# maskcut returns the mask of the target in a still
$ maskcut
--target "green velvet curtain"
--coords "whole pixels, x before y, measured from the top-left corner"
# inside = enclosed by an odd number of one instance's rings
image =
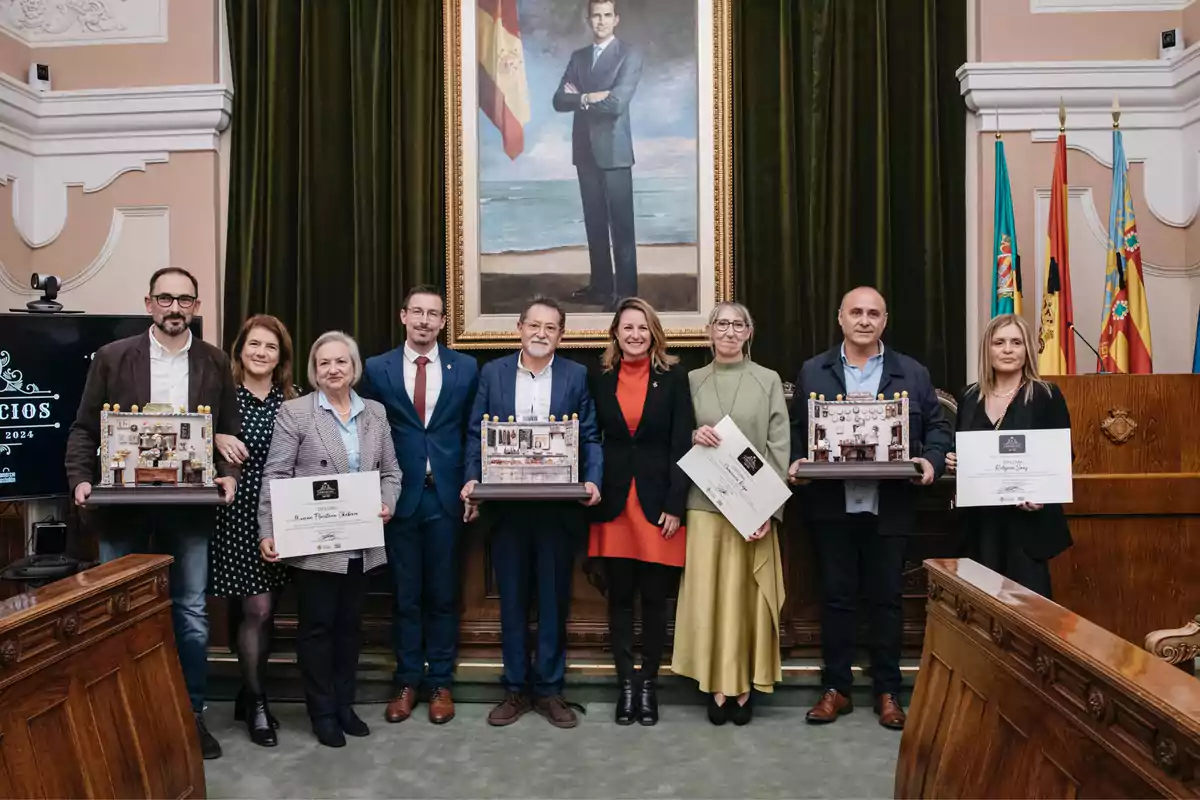
[[[835,313],[841,294],[860,283],[878,286],[890,302],[888,342],[927,363],[937,386],[956,390],[964,380],[964,109],[953,73],[966,57],[966,4],[959,0],[734,0],[736,294],[758,318],[754,358],[791,379],[801,361],[838,340]],[[276,313],[291,327],[301,354],[317,333],[334,326],[352,331],[368,353],[383,350],[399,340],[397,309],[406,287],[418,282],[444,283],[442,161],[441,0],[228,0],[235,83],[225,334],[228,342],[248,312]],[[696,351],[684,363],[704,361]]]

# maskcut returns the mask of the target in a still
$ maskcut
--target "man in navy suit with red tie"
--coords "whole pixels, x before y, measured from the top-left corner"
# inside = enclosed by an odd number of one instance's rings
[[[436,724],[448,722],[455,715],[451,689],[457,650],[459,577],[457,547],[464,511],[459,492],[465,480],[464,446],[478,381],[476,360],[439,344],[437,338],[445,323],[444,304],[438,289],[421,285],[408,291],[400,315],[407,334],[402,346],[367,360],[361,394],[385,405],[402,474],[401,496],[385,534],[388,561],[395,579],[393,641],[397,664],[394,679],[398,695],[387,705],[385,716],[389,722],[402,722],[411,716],[421,690],[429,691],[429,719]]]
[[[552,102],[556,112],[573,113],[572,154],[579,181],[590,260],[590,284],[571,295],[573,300],[604,304],[607,310],[614,310],[621,299],[637,295],[637,261],[631,169],[634,163],[629,107],[641,77],[643,62],[641,55],[628,44],[615,38],[615,30],[620,21],[616,0],[588,0],[587,21],[593,35],[593,44],[573,52]]]

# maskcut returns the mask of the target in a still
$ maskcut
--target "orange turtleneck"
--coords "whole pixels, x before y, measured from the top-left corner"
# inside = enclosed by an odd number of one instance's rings
[[[621,360],[618,373],[616,396],[622,412],[631,434],[636,432],[640,423],[647,394],[650,372],[651,360],[647,357],[634,361]]]

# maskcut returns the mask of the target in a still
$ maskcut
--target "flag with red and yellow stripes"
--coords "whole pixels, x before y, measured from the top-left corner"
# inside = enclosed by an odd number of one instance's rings
[[[1047,248],[1045,266],[1045,278],[1040,317],[1038,366],[1041,375],[1064,375],[1076,373],[1071,285],[1070,281],[1067,212],[1068,193],[1065,132],[1060,131],[1057,142],[1053,172],[1047,231]]]
[[[1132,199],[1127,178],[1127,164],[1120,130],[1113,129],[1113,185],[1110,206],[1110,217],[1102,327],[1099,346],[1101,372],[1139,374],[1152,373],[1152,352],[1147,299],[1142,274],[1142,260]]]
[[[524,150],[524,125],[530,121],[530,102],[516,0],[477,0],[477,13],[478,91],[480,108],[501,133],[505,153],[513,160]]]

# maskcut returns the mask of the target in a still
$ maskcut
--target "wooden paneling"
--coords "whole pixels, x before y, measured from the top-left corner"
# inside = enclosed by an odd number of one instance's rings
[[[1171,797],[1200,795],[1200,682],[1088,621],[970,561],[930,561],[928,623],[920,671],[900,749],[895,786],[895,797]]]
[[[175,648],[167,584],[168,556],[129,556],[0,604],[0,797],[204,797],[204,774],[198,739]]]

